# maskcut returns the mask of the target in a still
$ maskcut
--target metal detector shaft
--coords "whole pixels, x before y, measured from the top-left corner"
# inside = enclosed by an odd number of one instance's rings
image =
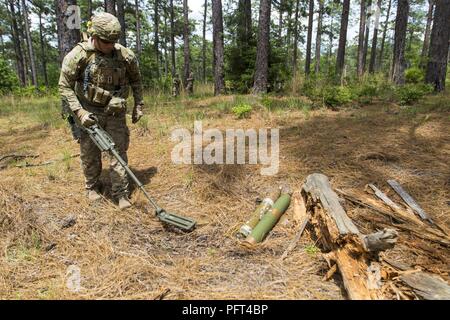
[[[165,210],[158,206],[156,202],[148,193],[141,182],[137,178],[117,151],[115,147],[115,143],[106,131],[96,124],[85,129],[91,139],[101,151],[106,151],[116,158],[120,164],[125,170],[129,176],[144,194],[155,209],[157,217],[163,222],[173,225],[185,230],[190,230],[194,228],[196,223],[193,219],[166,212]]]

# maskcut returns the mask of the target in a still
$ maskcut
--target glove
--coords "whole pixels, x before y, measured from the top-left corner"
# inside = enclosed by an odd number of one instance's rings
[[[140,104],[134,107],[132,115],[132,123],[134,124],[138,122],[140,118],[144,115],[142,110],[143,106],[144,105]]]
[[[118,97],[113,97],[110,101],[105,109],[105,113],[111,115],[117,114],[125,111],[126,109],[126,100],[122,98]]]
[[[80,109],[76,111],[76,114],[82,125],[87,128],[97,123],[98,121],[94,114],[91,113],[84,109]]]

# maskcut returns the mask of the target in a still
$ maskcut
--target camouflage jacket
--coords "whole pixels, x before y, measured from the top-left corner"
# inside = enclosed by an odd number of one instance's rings
[[[59,92],[65,104],[73,111],[83,108],[90,107],[105,107],[109,100],[113,96],[128,97],[130,87],[132,88],[135,105],[143,104],[142,87],[141,76],[137,59],[133,52],[129,49],[119,44],[115,44],[115,50],[109,55],[105,55],[95,49],[89,41],[85,41],[80,43],[65,56],[62,66],[59,81]]]

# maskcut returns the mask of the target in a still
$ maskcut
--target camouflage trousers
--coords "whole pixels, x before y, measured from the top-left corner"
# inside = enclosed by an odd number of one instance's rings
[[[98,148],[85,132],[82,132],[80,140],[80,152],[81,164],[85,179],[85,186],[87,190],[97,189],[99,186],[99,180],[102,170],[102,155]],[[96,113],[95,114],[99,121],[99,125],[110,135],[115,143],[117,149],[120,156],[128,163],[127,152],[129,145],[129,130],[126,124],[126,120],[125,113],[115,116]],[[109,154],[107,154],[110,166],[111,192],[113,197],[117,199],[123,196],[127,196],[129,183],[127,175],[125,170],[115,158]]]

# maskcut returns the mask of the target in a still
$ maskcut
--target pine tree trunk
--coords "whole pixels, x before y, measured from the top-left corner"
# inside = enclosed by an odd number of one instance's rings
[[[280,0],[279,7],[279,17],[278,34],[278,38],[281,45],[282,38],[283,20],[283,0]]]
[[[287,13],[287,30],[285,39],[286,53],[286,58],[287,56],[286,63],[286,67],[289,68],[292,60],[290,59],[291,55],[291,44],[292,18],[292,9],[291,4],[288,4]]]
[[[377,2],[375,14],[374,30],[371,49],[371,54],[369,68],[369,73],[374,73],[375,69],[376,54],[377,44],[377,40],[379,28],[379,21],[381,8],[381,4],[382,0],[378,0]]]
[[[360,22],[359,29],[357,59],[357,74],[359,78],[361,78],[363,74],[364,68],[363,70],[364,50],[364,34],[365,30],[366,10],[366,4],[365,0],[361,0],[360,11]]]
[[[430,42],[431,26],[433,18],[433,13],[435,2],[435,0],[428,0],[429,5],[427,17],[427,21],[424,38],[422,50],[421,54],[421,58],[420,67],[423,68],[427,65],[426,60],[428,53]]]
[[[409,0],[398,0],[397,14],[396,19],[394,41],[393,67],[392,78],[393,82],[399,85],[405,83],[404,75],[404,71],[406,66],[405,55],[406,37],[407,25],[409,10]]]
[[[18,76],[21,86],[26,86],[26,77],[25,72],[24,59],[18,28],[15,9],[14,4],[14,0],[9,0],[9,7],[11,23],[11,31],[14,46]]]
[[[90,19],[93,13],[92,0],[88,0],[87,3],[87,7],[88,19],[86,20],[90,20]]]
[[[347,32],[349,17],[350,4],[350,0],[344,0],[342,10],[340,30],[339,44],[338,47],[336,65],[336,75],[339,80],[341,77],[345,62],[345,54],[346,46]]]
[[[378,61],[376,68],[377,70],[382,67],[382,62],[383,58],[384,50],[386,36],[390,13],[392,2],[392,0],[389,0],[386,16],[386,19],[384,25],[382,38],[380,51]]]
[[[105,11],[108,13],[113,14],[111,15],[116,15],[116,11],[115,4],[116,6],[115,0],[105,0],[104,3]]]
[[[142,53],[141,36],[141,30],[140,15],[139,0],[135,0],[135,9],[136,29],[136,46],[137,56],[140,57]]]
[[[318,74],[320,70],[320,66],[321,48],[321,44],[322,24],[323,10],[324,0],[318,0],[319,4],[318,24],[317,29],[316,39],[315,60],[315,73]]]
[[[202,79],[205,84],[206,82],[206,24],[207,14],[208,0],[205,0],[204,2],[204,6],[203,25],[203,29],[202,48]]]
[[[425,78],[427,83],[433,84],[435,91],[439,92],[445,90],[445,84],[449,51],[450,29],[450,0],[436,0],[433,26],[431,33],[430,46],[428,56],[428,60],[426,74]]]
[[[184,87],[186,87],[187,83],[187,79],[189,78],[190,72],[190,57],[189,36],[189,28],[188,7],[188,0],[183,0],[183,6],[184,26],[183,30],[184,46],[184,75],[183,79],[184,83]]]
[[[294,39],[293,58],[293,73],[295,77],[297,70],[298,48],[299,20],[299,10],[300,0],[296,0],[295,16],[294,27]]]
[[[213,33],[213,46],[214,64],[214,95],[218,95],[224,93],[225,88],[224,77],[224,55],[223,32],[222,5],[221,0],[212,0],[212,11]]]
[[[18,13],[19,31],[19,40],[23,49],[24,64],[26,80],[26,85],[28,86],[32,85],[31,80],[32,74],[31,76],[30,62],[27,38],[26,37],[24,31],[25,28],[24,23],[23,11],[21,7],[21,1],[18,1],[17,4]]]
[[[265,93],[267,92],[268,82],[268,60],[270,45],[269,41],[270,33],[270,20],[271,4],[271,0],[260,0],[259,20],[258,33],[257,50],[255,70],[254,83],[252,91],[254,94]]]
[[[370,8],[371,10],[372,0],[369,0],[368,3],[366,10],[366,27],[364,37],[363,59],[363,73],[365,73],[366,72],[368,48],[369,39],[370,35],[370,31],[371,17],[369,12]]]
[[[252,17],[251,4],[251,0],[243,0],[244,7],[245,27],[245,38],[247,43],[251,40],[253,32],[252,27]]]
[[[66,54],[80,41],[80,30],[75,28],[69,29],[66,24],[67,20],[66,10],[68,6],[77,5],[77,0],[55,0],[56,8],[56,15],[58,31],[58,47],[60,55],[59,56],[61,64]]]
[[[119,43],[125,46],[127,45],[126,40],[126,32],[125,13],[125,6],[126,0],[117,0],[117,16],[119,21],[121,25],[122,32],[119,41]]]
[[[308,75],[310,74],[311,57],[312,37],[313,26],[314,6],[314,0],[309,0],[309,16],[308,23],[307,44],[306,48],[305,69],[305,74]]]
[[[170,0],[170,23],[171,37],[170,35],[171,41],[171,52],[172,72],[172,77],[174,77],[176,73],[176,69],[175,50],[175,44],[174,25],[174,13],[173,0]]]
[[[160,77],[160,63],[159,58],[160,60],[159,53],[159,0],[154,0],[154,48],[155,52],[156,68],[156,73],[158,80]]]
[[[164,31],[163,29],[164,35],[164,40],[162,44],[164,52],[164,72],[166,78],[168,75],[169,69],[168,60],[167,47],[168,37],[167,18],[168,14],[167,9],[167,3],[165,2],[163,6],[164,14]]]
[[[42,62],[42,69],[44,77],[44,82],[47,89],[49,88],[48,76],[47,71],[47,60],[45,52],[43,32],[42,19],[42,8],[39,8],[38,14],[39,24],[40,45],[41,50]]]

